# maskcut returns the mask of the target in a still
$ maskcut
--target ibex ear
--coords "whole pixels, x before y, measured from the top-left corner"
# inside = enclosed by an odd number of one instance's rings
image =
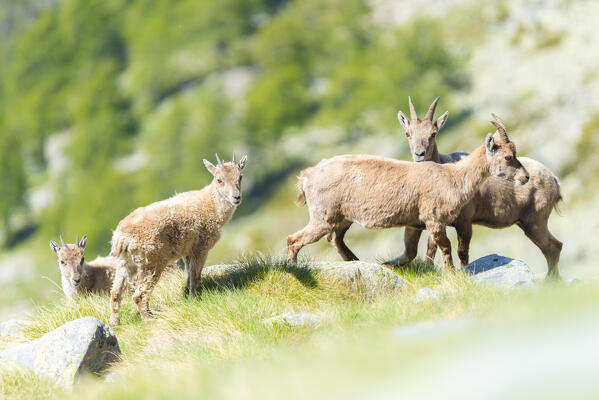
[[[60,248],[56,242],[52,240],[49,241],[51,250],[57,254],[58,254]]]
[[[407,132],[409,125],[409,119],[405,116],[401,110],[399,110],[397,116],[400,123],[404,128]]]
[[[497,147],[494,142],[492,133],[488,133],[486,137],[485,143],[486,145],[487,154],[489,154],[493,152],[497,149]]]
[[[87,240],[87,236],[85,234],[79,243],[78,246],[81,248],[85,248]]]
[[[247,155],[246,155],[239,161],[238,166],[238,167],[240,170],[242,169],[246,166],[247,160]]]
[[[216,168],[212,163],[205,159],[203,159],[204,164],[208,170],[212,175],[215,175],[216,169]]]
[[[448,116],[448,111],[447,111],[441,115],[435,122],[435,124],[437,131],[438,131],[443,127],[447,120]]]

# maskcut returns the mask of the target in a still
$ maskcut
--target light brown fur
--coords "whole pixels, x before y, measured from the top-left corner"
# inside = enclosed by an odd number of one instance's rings
[[[186,289],[192,294],[201,294],[201,273],[209,251],[219,240],[223,226],[229,221],[241,199],[241,172],[248,158],[244,157],[239,163],[219,163],[216,167],[204,159],[205,166],[214,176],[213,182],[201,190],[186,192],[135,210],[120,222],[113,234],[111,255],[121,260],[111,295],[111,325],[119,324],[119,313],[123,281],[137,270],[139,279],[133,299],[143,317],[150,317],[149,298],[165,267],[179,258],[184,258],[188,274]]]
[[[55,241],[50,241],[50,247],[57,254],[61,273],[61,282],[63,291],[69,299],[74,299],[77,295],[87,293],[105,293],[110,292],[118,263],[118,260],[112,257],[98,257],[89,263],[85,261],[84,250],[86,243],[86,235],[79,241],[74,244],[66,244],[61,240],[62,245],[60,247]],[[129,281],[126,286],[130,287]]]
[[[464,204],[469,201],[483,181],[490,175],[501,176],[526,182],[527,173],[517,160],[514,145],[503,131],[487,136],[485,143],[458,163],[445,165],[427,162],[418,164],[370,155],[344,155],[323,160],[316,165],[301,172],[298,185],[300,190],[298,201],[304,199],[309,208],[310,221],[305,228],[288,237],[288,261],[296,261],[299,250],[305,245],[315,242],[325,235],[345,261],[358,259],[344,243],[343,238],[350,225],[355,222],[367,228],[385,228],[401,226],[425,227],[434,234],[435,240],[443,252],[445,268],[453,268],[450,243],[445,233],[445,226],[456,218]]]
[[[558,264],[562,245],[550,232],[547,225],[550,214],[561,199],[559,179],[540,162],[524,157],[518,158],[529,173],[530,179],[527,185],[516,185],[503,179],[492,177],[483,183],[470,202],[465,205],[457,219],[451,225],[455,227],[458,235],[458,253],[462,266],[467,265],[469,257],[469,245],[472,233],[472,223],[494,228],[503,228],[517,224],[524,232],[542,251],[548,263],[548,278],[559,278]],[[400,123],[404,126],[414,161],[431,161],[442,164],[455,162],[464,157],[467,153],[442,154],[438,152],[435,137],[436,132],[422,128],[422,121],[416,117],[409,120],[399,117]],[[416,257],[419,238],[422,231],[418,229],[406,228],[404,240],[405,246],[405,253],[394,260],[389,261],[390,264],[405,264]],[[433,239],[429,237],[427,256],[428,261],[433,260],[437,247]],[[418,156],[426,146],[425,157]]]

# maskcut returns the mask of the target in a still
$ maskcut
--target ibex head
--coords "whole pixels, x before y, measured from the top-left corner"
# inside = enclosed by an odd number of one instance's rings
[[[424,118],[419,119],[409,96],[410,117],[409,120],[401,110],[398,113],[398,119],[400,123],[404,128],[408,139],[412,157],[415,162],[427,161],[431,161],[436,147],[435,137],[445,123],[448,117],[448,111],[444,112],[435,122],[433,119],[436,107],[440,97],[437,97],[430,106]]]
[[[77,234],[77,238],[75,244],[70,245],[64,243],[61,235],[60,237],[61,245],[60,246],[53,240],[50,241],[50,247],[58,256],[60,270],[63,278],[63,282],[68,282],[76,287],[81,283],[84,259],[84,250],[86,245],[87,237],[84,235],[80,242]]]
[[[215,187],[218,194],[227,201],[236,206],[241,203],[241,183],[243,176],[242,171],[246,164],[247,160],[247,155],[242,158],[239,162],[235,162],[235,154],[233,154],[233,158],[231,162],[222,162],[216,153],[217,164],[216,166],[204,159],[203,161],[208,171],[212,174],[214,178],[212,183]]]
[[[487,156],[490,166],[490,171],[491,175],[506,179],[512,181],[516,180],[516,183],[522,185],[528,182],[529,178],[529,173],[519,161],[516,156],[516,146],[508,137],[506,128],[502,120],[494,114],[491,114],[495,121],[490,121],[497,129],[494,134],[489,133],[486,137],[485,143]]]

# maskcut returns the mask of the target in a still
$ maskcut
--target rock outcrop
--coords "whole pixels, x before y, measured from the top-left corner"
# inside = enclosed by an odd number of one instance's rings
[[[84,317],[79,319],[69,322],[33,341],[11,348],[0,353],[0,368],[9,368],[13,366],[24,367],[39,375],[50,379],[62,385],[71,385],[79,380],[83,375],[91,375],[100,376],[112,364],[120,360],[120,350],[117,339],[113,330],[94,317]]]
[[[496,254],[492,254],[478,259],[467,265],[463,270],[468,274],[473,275],[473,279],[478,282],[484,284],[501,287],[527,287],[535,284],[536,278],[534,274],[528,265],[522,261],[502,256]]]

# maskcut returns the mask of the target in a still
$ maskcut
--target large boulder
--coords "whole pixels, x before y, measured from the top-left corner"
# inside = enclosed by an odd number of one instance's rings
[[[464,268],[465,272],[473,276],[474,280],[482,284],[501,287],[527,287],[535,284],[536,278],[534,274],[528,265],[522,261],[502,256],[495,254],[491,254],[473,261]]]
[[[245,285],[249,281],[256,279],[271,269],[293,274],[305,284],[314,285],[320,280],[332,281],[346,286],[352,289],[361,290],[371,295],[390,290],[401,290],[407,286],[407,282],[391,270],[378,264],[357,261],[349,262],[338,261],[340,262],[313,262],[293,264],[274,262],[270,265],[266,263],[246,263],[213,265],[204,268],[202,272],[203,285],[208,288],[219,287],[237,287]]]
[[[391,270],[378,264],[358,261],[350,262],[313,262],[306,264],[308,268],[316,272],[319,279],[333,280],[348,287],[363,291],[372,295],[386,291],[401,290],[407,287],[407,281],[399,276]]]
[[[0,368],[7,368],[15,365],[23,367],[63,385],[71,385],[79,380],[83,375],[91,375],[100,376],[112,364],[120,360],[120,350],[117,339],[113,331],[99,320],[93,317],[85,317],[69,322],[33,341],[11,348],[0,353]]]

